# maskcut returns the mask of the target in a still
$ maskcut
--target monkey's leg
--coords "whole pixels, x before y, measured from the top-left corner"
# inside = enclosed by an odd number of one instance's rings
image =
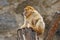
[[[38,20],[32,21],[32,22],[31,26],[32,24],[31,28],[35,31],[38,33],[36,34],[43,34],[44,33],[45,25],[43,20],[42,20],[36,19]]]
[[[43,34],[43,29],[39,27],[35,26],[33,27],[29,27],[32,28],[36,33],[37,31],[38,36],[39,35]]]

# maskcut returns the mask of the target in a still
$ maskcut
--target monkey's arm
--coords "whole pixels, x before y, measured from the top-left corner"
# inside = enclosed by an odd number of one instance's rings
[[[20,27],[21,29],[26,27],[27,23],[26,22],[26,17],[24,15],[24,24]]]
[[[39,33],[43,34],[45,29],[45,24],[43,20],[39,20],[36,25],[38,29],[37,31],[39,31]]]

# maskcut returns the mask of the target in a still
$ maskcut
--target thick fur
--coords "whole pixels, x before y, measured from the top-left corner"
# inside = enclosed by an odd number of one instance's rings
[[[43,34],[44,32],[45,26],[45,22],[44,24],[43,18],[37,10],[35,10],[32,6],[29,6],[25,7],[23,15],[24,15],[24,25],[20,27],[22,28],[26,28],[24,27],[31,28],[35,31],[38,33],[36,34]]]

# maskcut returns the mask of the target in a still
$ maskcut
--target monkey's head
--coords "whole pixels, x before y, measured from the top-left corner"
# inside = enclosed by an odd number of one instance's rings
[[[25,16],[27,16],[33,13],[35,9],[31,6],[27,6],[24,8],[25,14]]]

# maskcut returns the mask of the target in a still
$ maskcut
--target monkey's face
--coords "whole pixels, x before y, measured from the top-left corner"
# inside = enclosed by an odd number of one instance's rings
[[[30,6],[28,6],[24,8],[25,14],[25,16],[27,16],[33,13],[31,12],[34,12],[34,8]]]

